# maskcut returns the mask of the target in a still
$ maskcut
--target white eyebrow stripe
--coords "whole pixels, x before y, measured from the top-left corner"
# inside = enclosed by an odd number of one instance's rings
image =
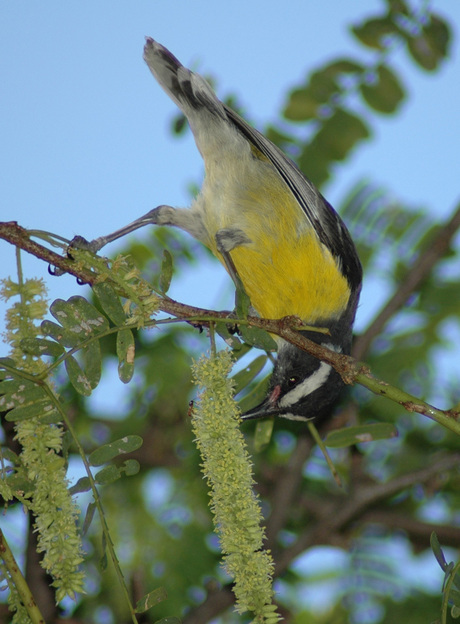
[[[320,365],[316,371],[287,393],[280,399],[279,404],[280,408],[288,407],[297,403],[300,399],[304,398],[312,393],[324,383],[328,377],[331,371],[331,366],[322,361]]]

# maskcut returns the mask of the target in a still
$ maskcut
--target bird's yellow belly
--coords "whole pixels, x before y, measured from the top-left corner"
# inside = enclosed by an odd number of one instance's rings
[[[270,163],[255,150],[255,158],[253,153],[240,161],[226,161],[226,170],[216,175],[217,162],[207,167],[205,184],[197,204],[208,234],[205,242],[219,259],[225,264],[216,247],[215,233],[224,227],[243,232],[250,242],[237,246],[229,252],[236,269],[254,308],[264,318],[279,318],[289,315],[296,315],[309,324],[324,320],[339,318],[347,306],[350,293],[349,285],[329,250],[320,243],[312,226],[295,198]]]
[[[277,238],[268,239],[245,246],[238,247],[231,251],[233,262],[253,306],[263,318],[278,318],[288,315],[296,315],[306,322],[312,324],[322,319],[338,318],[346,308],[350,294],[348,282],[343,276],[330,252],[319,243],[312,232],[306,232],[302,237],[288,240]]]

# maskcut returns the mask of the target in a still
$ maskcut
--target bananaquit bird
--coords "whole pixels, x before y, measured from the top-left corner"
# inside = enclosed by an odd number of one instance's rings
[[[351,348],[352,328],[361,286],[362,270],[354,244],[343,222],[331,206],[291,160],[273,144],[218,99],[204,78],[186,68],[163,46],[147,37],[143,56],[154,77],[187,118],[205,164],[205,179],[200,193],[189,209],[160,206],[113,234],[96,240],[96,248],[144,225],[151,224],[175,226],[187,232],[208,247],[222,263],[235,281],[239,277],[257,313],[265,319],[296,315],[309,325],[329,328],[330,335],[309,331],[301,332],[313,341],[337,352],[349,354]],[[278,338],[278,354],[266,399],[242,417],[255,418],[275,415],[296,420],[325,417],[329,414],[343,386],[341,378],[331,366]]]

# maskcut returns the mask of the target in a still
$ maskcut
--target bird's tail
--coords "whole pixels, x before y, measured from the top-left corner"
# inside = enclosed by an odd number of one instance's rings
[[[199,75],[194,73],[182,65],[179,61],[170,51],[150,37],[146,37],[146,43],[144,49],[144,59],[153,75],[160,85],[182,111],[189,121],[193,131],[197,118],[203,121],[203,116],[215,116],[227,119],[224,106],[217,97],[211,87],[205,79]]]

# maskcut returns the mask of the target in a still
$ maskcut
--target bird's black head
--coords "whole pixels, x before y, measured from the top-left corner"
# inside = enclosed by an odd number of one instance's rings
[[[314,418],[316,422],[329,416],[345,385],[340,376],[330,365],[288,343],[283,343],[280,348],[277,359],[270,382],[268,395],[262,403],[243,414],[243,419],[254,419],[272,416],[277,416],[293,420],[305,421]],[[319,334],[315,334],[315,341],[323,346],[339,352],[348,351],[348,345],[338,345],[330,342],[326,336]],[[308,338],[312,337],[310,332]]]

